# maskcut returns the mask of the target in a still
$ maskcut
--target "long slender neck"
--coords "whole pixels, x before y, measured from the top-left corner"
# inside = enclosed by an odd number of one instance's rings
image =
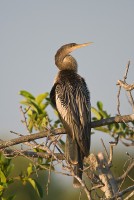
[[[69,50],[67,51],[66,49],[66,51],[59,49],[61,50],[58,50],[55,56],[55,62],[56,66],[60,69],[58,70],[71,70],[77,72],[77,63],[75,59],[70,55],[67,54],[71,52]]]

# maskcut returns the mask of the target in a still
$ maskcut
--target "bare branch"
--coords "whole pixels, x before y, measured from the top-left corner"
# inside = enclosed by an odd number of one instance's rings
[[[117,85],[119,85],[119,86],[124,88],[127,92],[128,98],[131,105],[133,109],[133,113],[134,111],[134,101],[133,97],[131,93],[131,89],[132,91],[134,88],[134,84],[127,84],[125,81],[119,80],[117,81]]]
[[[6,150],[2,151],[5,156],[8,157],[22,156],[24,155],[28,157],[37,158],[42,158],[49,159],[53,158],[53,160],[55,160],[52,155],[52,154],[45,153],[43,152],[39,152],[27,151],[17,150],[17,151],[9,149],[4,149]],[[64,154],[60,153],[54,153],[57,158],[57,159],[62,160],[66,159],[64,158]]]
[[[101,137],[101,141],[105,151],[105,153],[107,157],[108,160],[109,156],[109,155],[105,145],[103,139]]]
[[[134,191],[130,193],[124,200],[128,200],[132,197],[134,196]]]
[[[130,66],[130,60],[129,60],[126,66],[125,74],[123,78],[124,80],[124,82],[127,78],[128,71]]]
[[[117,85],[119,85],[125,89],[126,91],[130,91],[134,89],[134,84],[128,84],[125,82],[121,80],[118,80],[117,83]]]
[[[134,160],[127,169],[123,175],[117,178],[117,181],[120,182],[124,179],[125,179],[125,178],[134,167]]]
[[[95,121],[91,123],[91,127],[94,128],[107,125],[115,123],[130,122],[134,121],[134,114],[130,114],[132,115],[126,115],[122,116],[118,115],[119,116],[111,117],[109,118],[96,121]]]
[[[1,149],[12,146],[18,144],[26,142],[34,141],[33,140],[42,138],[46,137],[50,137],[51,138],[53,136],[60,134],[65,134],[65,129],[63,128],[56,128],[58,129],[44,131],[37,133],[32,134],[30,135],[22,136],[18,138],[7,141],[1,141],[0,144],[0,149]],[[92,122],[91,125],[92,128],[108,125],[113,123],[117,123],[128,122],[134,121],[134,114],[129,115],[119,116],[112,117],[105,119],[100,120]]]
[[[119,86],[119,89],[117,95],[117,110],[119,115],[121,115],[120,110],[120,98],[121,86]],[[127,78],[127,76],[130,64],[130,60],[129,60],[126,66],[125,74],[123,78],[124,83]]]
[[[80,183],[85,192],[87,196],[88,200],[91,200],[91,197],[90,192],[85,184],[78,176],[74,175],[72,176],[77,179]]]
[[[50,137],[58,134],[65,134],[65,129],[63,128],[58,128],[60,129],[50,130],[44,131],[37,133],[29,135],[19,137],[19,138],[14,139],[7,141],[3,142],[5,141],[0,142],[0,149],[1,149],[12,146],[18,144],[26,142],[34,141],[33,140],[42,138],[46,137],[51,133],[52,133]]]
[[[108,165],[107,166],[107,161],[105,160],[104,155],[100,152],[97,157],[98,159],[99,164],[98,168],[99,176],[100,179],[104,185],[101,189],[105,194],[106,199],[107,198],[109,198],[113,197],[113,196],[118,190],[118,186],[113,175],[112,174],[110,169]]]
[[[122,191],[117,193],[116,192],[116,196],[115,194],[112,198],[109,199],[112,200],[113,200],[117,198],[117,197],[121,197],[125,194],[134,190],[134,185],[133,185],[131,186],[130,186]]]
[[[96,171],[97,169],[98,179],[99,180],[97,185],[99,184],[100,186],[100,184],[103,186],[99,188],[103,191],[103,194],[104,192],[106,198],[110,198],[113,197],[114,194],[118,192],[118,186],[114,177],[111,172],[109,165],[107,163],[106,159],[105,159],[103,154],[100,152],[96,157],[94,154],[90,154],[86,159],[85,157],[85,163],[88,163],[89,165],[89,172],[90,170],[93,175],[93,171]],[[93,178],[92,179],[93,181]]]
[[[29,107],[24,113],[22,106],[20,106],[20,111],[22,115],[24,120],[21,120],[21,122],[25,125],[26,129],[28,132],[29,133],[30,133],[28,127],[27,118],[26,117],[26,113],[29,111],[30,107],[29,105]]]
[[[91,191],[95,190],[99,188],[103,187],[103,184],[99,184],[97,185],[92,187],[90,190]]]
[[[118,143],[118,138],[120,137],[117,137],[115,142],[110,142],[110,151],[109,156],[108,165],[111,166],[113,158],[113,147],[117,145]]]
[[[119,115],[121,115],[120,110],[120,95],[121,91],[121,87],[120,85],[118,90],[117,97],[117,110]]]

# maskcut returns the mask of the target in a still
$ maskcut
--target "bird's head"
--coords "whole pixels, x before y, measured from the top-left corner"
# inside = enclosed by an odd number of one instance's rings
[[[88,43],[79,44],[73,43],[71,43],[64,45],[61,47],[60,48],[57,52],[55,56],[55,63],[57,67],[61,70],[72,70],[77,71],[77,63],[75,59],[70,55],[68,54],[70,53],[76,49],[87,46],[91,44],[92,44],[92,42],[88,42]]]

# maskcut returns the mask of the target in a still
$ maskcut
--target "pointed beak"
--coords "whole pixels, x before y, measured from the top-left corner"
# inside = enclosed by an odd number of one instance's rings
[[[77,48],[79,48],[87,46],[93,43],[94,42],[87,42],[89,43],[78,44]]]
[[[87,46],[93,43],[94,42],[87,42],[89,43],[77,44],[75,45],[77,46],[72,47],[72,51],[79,48]]]

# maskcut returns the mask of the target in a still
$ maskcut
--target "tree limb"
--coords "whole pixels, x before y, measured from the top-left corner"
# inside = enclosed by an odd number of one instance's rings
[[[11,146],[22,143],[27,142],[33,141],[33,140],[42,138],[50,136],[50,137],[54,135],[61,134],[65,134],[65,129],[63,128],[57,128],[59,129],[51,130],[43,131],[38,133],[30,134],[31,135],[22,136],[18,138],[7,141],[4,141],[0,142],[0,149],[1,149]]]
[[[37,152],[29,151],[25,150],[27,151],[20,150],[16,150],[18,151],[10,149],[5,149],[3,152],[6,157],[10,157],[21,156],[26,155],[24,156],[35,158],[41,158],[50,159],[54,156],[51,154],[43,152]],[[58,158],[56,159],[63,160],[65,159],[64,154],[60,153],[54,153],[54,155]],[[54,157],[53,160],[55,160]]]
[[[26,142],[28,142],[38,139],[46,137],[50,137],[60,134],[65,134],[65,129],[63,128],[59,128],[52,130],[48,130],[37,133],[32,134],[24,136],[7,141],[1,141],[0,144],[0,149],[1,149],[18,144]],[[100,120],[92,122],[91,123],[91,127],[94,128],[107,125],[114,123],[130,122],[134,121],[134,114],[129,115],[119,116],[112,117],[105,119]]]
[[[119,115],[117,116],[108,118],[96,121],[95,121],[91,123],[91,127],[94,128],[107,125],[115,123],[130,122],[134,121],[134,114],[130,114],[132,115],[128,115],[120,116]]]
[[[122,191],[120,192],[119,192],[111,198],[109,199],[112,200],[113,200],[117,198],[117,197],[121,197],[125,194],[134,190],[134,185],[133,185],[131,186],[130,186]]]

